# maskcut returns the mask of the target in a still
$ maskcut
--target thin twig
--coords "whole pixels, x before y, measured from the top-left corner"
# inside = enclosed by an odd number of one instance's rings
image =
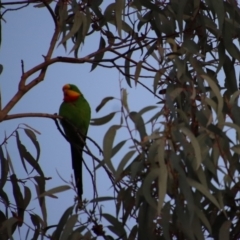
[[[21,66],[22,74],[24,74],[24,62],[25,61],[21,60]]]
[[[9,8],[3,11],[1,15],[0,13],[0,17],[3,18],[4,15],[9,11],[16,11],[24,8],[28,6],[30,4],[28,3],[24,4],[26,5],[16,8]],[[3,5],[2,3],[1,5]]]
[[[50,4],[44,1],[43,2],[43,3],[48,10],[50,14],[51,15],[55,25],[55,28],[59,27],[58,26],[58,24],[56,16],[52,9],[49,5]]]
[[[39,3],[43,1],[37,0],[32,0],[30,1],[20,1],[6,2],[2,2],[1,4],[2,6],[13,5],[18,5],[25,4],[36,3],[40,2]]]

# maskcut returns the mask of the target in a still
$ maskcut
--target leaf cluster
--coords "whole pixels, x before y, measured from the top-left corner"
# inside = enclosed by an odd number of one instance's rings
[[[238,100],[239,92],[236,71],[240,61],[239,42],[240,10],[237,1],[207,0],[187,0],[153,1],[137,0],[131,1],[117,0],[102,9],[103,1],[73,1],[43,2],[35,7],[45,7],[51,15],[57,29],[52,37],[54,41],[44,62],[23,75],[25,79],[35,72],[41,70],[45,73],[48,66],[54,62],[91,63],[91,72],[98,67],[113,68],[121,73],[129,87],[140,85],[157,98],[155,106],[143,106],[140,111],[130,110],[126,89],[122,89],[120,100],[121,110],[92,120],[91,125],[98,126],[112,122],[120,115],[118,122],[111,125],[103,138],[102,148],[103,158],[99,159],[88,150],[89,155],[98,163],[95,169],[104,168],[114,187],[115,196],[97,197],[90,201],[83,202],[80,208],[88,217],[86,223],[80,222],[77,212],[73,213],[74,207],[68,207],[56,226],[47,226],[46,217],[45,197],[67,189],[68,185],[45,191],[46,178],[38,162],[40,150],[34,131],[28,127],[23,130],[31,140],[38,154],[34,158],[20,140],[19,130],[14,132],[23,168],[30,175],[29,165],[37,175],[27,180],[33,180],[37,190],[42,217],[30,212],[35,239],[40,235],[55,239],[72,239],[76,238],[91,239],[101,236],[106,239],[114,239],[107,232],[112,232],[117,239],[179,239],[202,240],[207,238],[220,239],[239,239],[239,201],[238,197],[240,165],[239,161],[240,123]],[[1,186],[0,197],[6,208],[5,213],[1,212],[1,231],[5,238],[11,237],[17,226],[20,228],[31,197],[31,190],[15,175],[8,151],[1,150]],[[82,58],[77,57],[87,38],[91,36],[100,35],[98,48]],[[51,54],[60,34],[59,44],[67,48],[67,44],[71,45],[74,58],[63,57],[51,59]],[[115,216],[103,212],[100,202],[113,200],[116,208]],[[11,205],[4,188],[7,180],[11,181],[15,203]],[[103,99],[97,108],[97,112],[107,104],[118,99],[111,96]],[[22,89],[27,91],[44,79],[40,74],[38,78]],[[114,144],[124,130],[128,131],[128,136]],[[13,105],[9,104],[2,113],[4,118]],[[45,234],[49,228],[55,228],[52,235]],[[7,211],[12,208],[14,213],[10,218]],[[110,224],[104,228],[103,219],[107,220]],[[88,204],[93,204],[93,209],[89,210]],[[130,227],[131,219],[136,222]],[[80,204],[75,203],[75,210]],[[115,159],[119,160],[117,167]],[[55,11],[50,7],[54,5]]]

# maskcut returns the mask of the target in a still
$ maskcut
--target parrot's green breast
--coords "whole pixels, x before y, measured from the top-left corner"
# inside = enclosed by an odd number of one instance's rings
[[[77,101],[73,102],[63,102],[60,107],[59,114],[61,116],[66,119],[70,122],[77,128],[81,131],[82,134],[86,135],[89,125],[91,113],[90,107],[88,103],[84,98],[82,95]],[[69,134],[66,127],[67,123],[63,123],[64,129],[67,135]]]

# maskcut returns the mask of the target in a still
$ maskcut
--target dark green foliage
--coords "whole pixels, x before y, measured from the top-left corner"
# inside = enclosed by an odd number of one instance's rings
[[[29,178],[33,178],[38,196],[42,217],[27,210],[33,191],[22,183],[14,169],[14,165],[4,141],[0,148],[1,172],[0,197],[6,211],[0,211],[0,231],[6,240],[25,220],[28,213],[34,230],[29,230],[33,239],[50,234],[53,239],[95,239],[100,236],[106,239],[147,239],[166,240],[177,239],[181,240],[228,239],[235,240],[240,239],[239,205],[240,143],[240,109],[238,101],[239,91],[238,67],[240,59],[239,43],[240,39],[240,9],[237,1],[209,0],[177,0],[161,1],[139,0],[130,1],[118,0],[103,5],[103,1],[78,1],[72,0],[70,4],[61,5],[61,0],[55,7],[55,1],[36,5],[36,7],[54,7],[61,38],[58,43],[66,48],[68,42],[72,47],[75,58],[61,58],[61,62],[84,63],[91,63],[91,71],[101,67],[106,71],[110,68],[114,68],[122,74],[128,86],[142,87],[156,99],[156,106],[145,106],[144,96],[139,96],[139,106],[141,110],[131,108],[127,98],[128,89],[121,89],[121,97],[105,97],[95,110],[98,111],[117,100],[121,107],[118,111],[113,111],[91,120],[91,127],[100,127],[105,124],[112,123],[103,137],[102,149],[93,141],[101,156],[87,148],[86,152],[97,162],[94,170],[103,169],[114,190],[114,196],[97,196],[91,200],[77,203],[72,207],[62,209],[62,217],[52,226],[48,226],[46,205],[45,198],[70,188],[66,185],[48,190],[40,160],[40,147],[35,132],[30,128],[25,128],[24,132],[32,142],[38,154],[33,155],[22,142],[20,129],[15,132],[16,141],[22,166]],[[81,56],[81,50],[88,38],[92,33],[97,40],[97,45],[92,48],[86,56]],[[110,213],[106,211],[107,201],[114,201],[117,211]],[[14,198],[7,196],[5,186],[10,179]],[[81,214],[86,214],[88,220],[84,222],[78,215],[79,206]],[[93,183],[94,193],[98,192]],[[0,64],[0,75],[3,68]]]

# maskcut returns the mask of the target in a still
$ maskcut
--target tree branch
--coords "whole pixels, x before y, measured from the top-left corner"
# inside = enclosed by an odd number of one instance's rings
[[[32,0],[30,1],[20,1],[6,2],[2,2],[1,4],[2,6],[11,5],[19,5],[23,4],[38,3],[39,2],[40,3],[44,1],[36,0]]]
[[[62,117],[56,114],[40,113],[18,113],[20,114],[16,114],[6,115],[6,116],[3,120],[3,121],[15,119],[19,118],[34,117],[48,118],[53,119],[62,119]]]

